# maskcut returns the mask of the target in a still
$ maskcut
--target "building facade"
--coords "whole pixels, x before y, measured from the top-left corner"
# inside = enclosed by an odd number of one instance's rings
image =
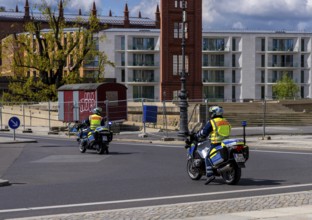
[[[271,88],[287,73],[299,87],[298,98],[312,98],[311,78],[312,74],[311,68],[312,64],[312,33],[302,32],[246,31],[204,31],[202,35],[201,48],[201,60],[202,65],[199,72],[194,73],[200,80],[200,90],[201,96],[192,96],[192,91],[188,90],[189,100],[228,101],[242,101],[266,99],[275,99]],[[116,68],[106,68],[106,76],[116,78],[116,81],[125,84],[128,88],[128,99],[143,98],[161,100],[164,92],[161,82],[161,40],[160,30],[132,29],[108,29],[99,33],[105,36],[105,40],[100,43],[100,49],[105,51],[109,55],[109,59],[116,63]],[[166,100],[178,99],[176,92],[172,91],[172,98],[167,94]],[[187,79],[187,85],[191,84],[193,75],[189,75]],[[179,83],[179,77],[173,79]]]

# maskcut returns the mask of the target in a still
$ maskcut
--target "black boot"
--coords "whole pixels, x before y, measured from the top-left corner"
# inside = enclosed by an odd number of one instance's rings
[[[207,177],[207,179],[205,183],[205,185],[207,185],[216,178],[214,177],[216,176],[209,176],[211,177]]]

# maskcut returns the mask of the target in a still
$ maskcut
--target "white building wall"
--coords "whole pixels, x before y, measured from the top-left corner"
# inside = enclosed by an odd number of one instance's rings
[[[272,71],[284,71],[288,68],[273,67],[272,58],[275,54],[283,56],[283,52],[273,50],[273,39],[293,39],[294,43],[293,51],[288,51],[284,53],[293,55],[293,59],[294,67],[292,68],[294,81],[297,82],[299,87],[305,86],[304,98],[312,98],[312,90],[311,86],[312,82],[312,33],[291,33],[263,31],[259,32],[245,31],[212,31],[203,33],[203,37],[224,38],[225,42],[225,47],[224,51],[204,51],[209,56],[219,53],[223,53],[225,66],[220,68],[224,71],[224,82],[215,82],[211,83],[203,82],[203,86],[224,86],[224,100],[232,100],[233,96],[233,88],[235,91],[235,100],[261,99],[261,88],[264,87],[266,98],[272,98],[272,87],[275,83],[270,82],[272,79]],[[133,86],[154,86],[155,99],[159,99],[158,94],[160,94],[160,61],[159,42],[160,30],[155,30],[113,29],[101,31],[100,35],[105,36],[103,41],[100,42],[100,50],[105,51],[109,59],[115,63],[116,67],[106,67],[105,77],[114,78],[120,83],[124,83],[128,88],[128,99],[133,99]],[[156,67],[152,67],[155,75],[155,82],[134,82],[132,78],[133,69],[132,65],[133,57],[133,53],[138,53],[131,48],[133,37],[154,37],[156,46],[152,53],[154,54]],[[301,55],[305,55],[305,67],[301,69]],[[304,38],[306,51],[301,51],[301,39]],[[265,51],[262,51],[261,38],[265,39]],[[305,70],[304,83],[301,81],[301,70]],[[232,50],[233,39],[236,39],[236,51]],[[121,37],[123,36],[125,40],[124,48],[121,48]],[[265,64],[262,68],[261,58],[262,54],[265,58]],[[124,53],[124,67],[121,63],[121,53]],[[235,70],[236,80],[232,80],[232,71]],[[265,82],[260,81],[264,70],[265,78]],[[232,63],[233,55],[235,55],[235,68]],[[124,72],[124,81],[122,81],[122,69]],[[209,71],[209,66],[204,68]],[[142,51],[139,53],[146,53],[146,51]],[[143,67],[134,67],[137,68],[145,68]]]

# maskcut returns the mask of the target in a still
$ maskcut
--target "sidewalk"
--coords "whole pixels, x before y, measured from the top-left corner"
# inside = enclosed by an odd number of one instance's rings
[[[265,196],[258,196],[242,198],[222,200],[187,203],[158,206],[143,207],[82,213],[77,213],[49,216],[45,216],[26,218],[19,218],[25,220],[49,220],[72,219],[79,220],[88,219],[92,220],[105,219],[113,220],[130,219],[145,219],[143,220],[166,219],[209,220],[226,220],[231,219],[236,220],[291,220],[295,219],[308,220],[312,220],[312,190],[300,192],[280,194]],[[253,149],[263,148],[268,149],[274,147],[290,150],[299,148],[302,150],[312,151],[312,127],[277,127],[267,128],[267,133],[263,137],[263,131],[261,127],[255,128],[248,128],[246,140],[247,144]],[[185,143],[177,137],[177,132],[170,132],[166,133],[153,130],[147,130],[147,137],[138,137],[142,132],[123,132],[114,136],[114,141],[131,142],[141,142],[157,144],[183,145]],[[0,137],[0,143],[19,143],[32,142],[37,141],[29,136],[29,138],[17,138],[14,142],[12,137]],[[238,136],[242,135],[242,129],[233,129],[233,133]],[[41,128],[37,131],[34,131],[33,135],[45,135]],[[174,141],[164,141],[162,137],[174,137]],[[66,134],[60,134],[55,136],[67,138]],[[53,137],[53,135],[48,136]]]

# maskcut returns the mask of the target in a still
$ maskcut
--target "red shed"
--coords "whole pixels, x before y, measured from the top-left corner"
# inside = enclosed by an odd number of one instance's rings
[[[124,119],[127,120],[127,97],[126,92],[127,88],[123,84],[115,83],[86,83],[84,84],[70,84],[59,87],[58,92],[58,101],[59,115],[58,119],[62,121],[67,122],[81,121],[85,119],[91,114],[91,110],[96,107],[100,107],[103,109],[102,116],[107,117],[111,121],[115,121]]]

